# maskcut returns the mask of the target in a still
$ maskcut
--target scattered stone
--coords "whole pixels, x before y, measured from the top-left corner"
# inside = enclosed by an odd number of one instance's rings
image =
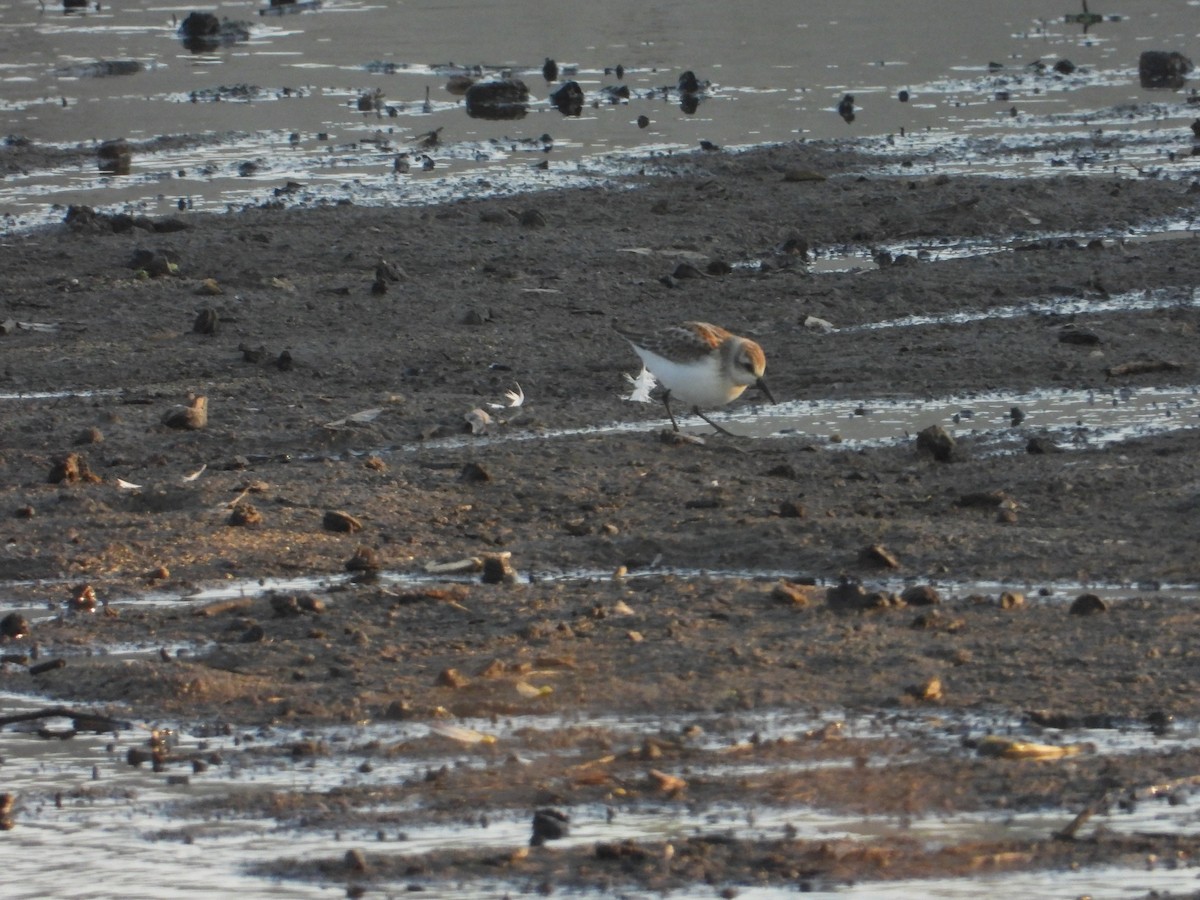
[[[204,296],[221,296],[224,292],[219,283],[214,278],[206,278],[201,283],[197,289],[196,294]]]
[[[528,111],[529,91],[525,83],[517,79],[503,79],[472,84],[466,91],[464,97],[467,114],[471,117],[498,120],[523,118]]]
[[[73,441],[74,445],[87,445],[103,443],[104,437],[100,429],[94,426],[86,428],[77,433]]]
[[[549,100],[564,116],[577,117],[581,115],[585,99],[583,90],[576,81],[567,81],[549,95]]]
[[[933,587],[929,585],[914,585],[904,590],[901,595],[903,602],[910,606],[928,606],[939,605],[942,601],[939,592]]]
[[[643,115],[639,115],[636,120],[637,127],[641,129],[645,129],[651,124],[651,120],[647,116]]]
[[[1042,435],[1031,437],[1026,446],[1026,452],[1030,454],[1040,454],[1059,453],[1064,451],[1050,437]]]
[[[127,175],[131,172],[132,150],[128,142],[124,139],[102,141],[97,150],[99,171],[112,175]]]
[[[806,510],[802,502],[795,500],[786,500],[781,502],[779,510],[779,514],[781,518],[804,518],[806,515]]]
[[[228,519],[228,525],[238,527],[252,527],[261,525],[264,519],[263,515],[253,504],[242,502],[234,506]]]
[[[464,419],[467,425],[467,429],[471,434],[478,435],[485,434],[494,421],[490,414],[481,408],[477,408],[464,415]]]
[[[952,459],[955,448],[955,439],[940,425],[931,425],[919,432],[916,441],[918,451],[931,454],[938,462],[948,462]]]
[[[968,493],[960,496],[955,505],[961,507],[996,508],[1011,500],[1003,490],[994,490]]]
[[[487,482],[491,480],[491,476],[487,469],[477,462],[468,462],[463,467],[460,473],[459,480],[464,482],[471,483]]]
[[[193,396],[186,407],[174,407],[166,412],[162,418],[162,423],[169,427],[187,430],[199,430],[205,428],[208,423],[208,401],[206,396]]]
[[[918,684],[906,687],[905,691],[910,697],[923,702],[938,702],[944,699],[943,685],[939,677],[934,676]]]
[[[134,252],[130,259],[129,266],[144,277],[155,278],[169,276],[177,273],[179,269],[178,263],[165,252],[140,249]]]
[[[330,510],[325,512],[323,518],[323,527],[328,531],[344,533],[355,533],[361,531],[363,527],[362,522],[347,512]]]
[[[1027,415],[1017,406],[1013,406],[1010,410],[1010,422],[1013,427],[1019,426],[1023,422]]]
[[[826,592],[826,603],[830,608],[842,610],[869,610],[904,606],[903,601],[894,594],[880,591],[869,591],[859,582],[843,578],[838,585],[828,588]]]
[[[826,593],[824,589],[816,586],[796,583],[781,578],[773,587],[771,593],[771,598],[797,606],[806,606],[812,603],[819,602]]]
[[[270,602],[272,609],[278,617],[295,617],[307,612],[315,614],[319,614],[325,611],[324,602],[319,598],[311,594],[280,594],[272,592],[270,596]]]
[[[446,668],[439,673],[435,682],[438,686],[451,688],[457,690],[465,687],[470,684],[470,678],[455,668]]]
[[[264,641],[266,636],[264,628],[260,625],[256,623],[248,627],[238,638],[238,643],[259,643]]]
[[[364,853],[358,849],[351,849],[346,851],[344,860],[347,870],[357,873],[364,873],[367,869],[366,859]]]
[[[1155,50],[1148,50],[1141,53],[1138,66],[1140,84],[1144,88],[1161,88],[1178,89],[1182,87],[1186,77],[1194,68],[1192,61],[1180,53]]]
[[[3,637],[15,640],[28,637],[31,632],[29,622],[21,615],[15,612],[10,612],[0,620],[0,633]]]
[[[360,546],[345,564],[346,570],[350,572],[367,573],[377,573],[382,567],[377,552],[370,546]]]
[[[488,555],[483,558],[483,566],[480,581],[485,584],[515,584],[518,579],[518,574],[512,566],[510,551]]]
[[[1005,591],[1000,594],[999,601],[999,605],[1001,609],[1016,609],[1026,607],[1026,599],[1024,594],[1019,592]]]
[[[683,792],[687,786],[686,780],[652,768],[648,773],[648,778],[652,787],[661,793],[671,796],[675,796]]]
[[[1094,332],[1084,329],[1078,329],[1073,326],[1066,326],[1058,331],[1058,342],[1063,343],[1086,346],[1094,346],[1102,343],[1100,336]]]
[[[885,567],[891,569],[900,569],[901,565],[897,557],[881,544],[874,544],[863,548],[859,553],[859,560],[865,564]]]
[[[568,815],[556,809],[545,808],[535,811],[532,822],[532,834],[530,842],[531,846],[541,846],[547,841],[561,839],[569,835],[569,819]]]
[[[1088,615],[1107,611],[1108,605],[1105,601],[1095,594],[1089,593],[1085,593],[1076,598],[1069,609],[1069,613],[1073,615]]]
[[[217,311],[210,307],[205,307],[198,312],[193,323],[193,332],[198,334],[211,335],[217,333],[219,322],[219,317]]]
[[[518,221],[521,226],[529,228],[546,227],[547,221],[543,213],[535,208],[528,208],[521,211],[518,216]]]
[[[97,598],[93,587],[89,584],[83,584],[76,587],[73,591],[67,605],[69,610],[73,612],[94,612],[97,606]]]
[[[22,519],[31,519],[35,516],[36,512],[33,506],[28,504],[16,509],[13,514],[15,518]]]
[[[47,481],[54,484],[63,483],[72,484],[81,483],[100,483],[102,479],[91,472],[85,458],[79,454],[73,453],[68,453],[57,460],[52,466],[48,476]]]

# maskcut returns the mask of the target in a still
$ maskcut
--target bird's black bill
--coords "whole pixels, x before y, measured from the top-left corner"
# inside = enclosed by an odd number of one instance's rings
[[[773,404],[776,402],[773,397],[764,379],[760,378],[756,381],[756,385],[766,396],[769,402]]]

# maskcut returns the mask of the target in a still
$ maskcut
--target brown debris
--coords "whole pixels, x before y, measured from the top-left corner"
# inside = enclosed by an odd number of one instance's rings
[[[361,521],[347,512],[330,510],[325,512],[323,518],[323,526],[325,530],[343,533],[356,533],[362,530],[363,526]]]

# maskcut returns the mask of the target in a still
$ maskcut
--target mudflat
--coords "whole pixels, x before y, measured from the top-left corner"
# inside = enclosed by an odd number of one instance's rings
[[[1185,427],[1101,444],[1082,429],[1068,439],[1016,414],[1017,453],[948,424],[954,447],[905,441],[847,448],[830,433],[730,438],[688,421],[694,441],[670,434],[661,406],[624,400],[639,361],[612,324],[643,330],[687,320],[714,322],[763,345],[770,389],[779,402],[887,399],[1195,385],[1200,259],[1191,239],[1126,241],[1127,235],[1194,214],[1196,183],[1122,174],[1032,179],[878,173],[885,163],[842,146],[800,143],[739,154],[715,152],[655,161],[655,172],[613,186],[416,208],[266,208],[150,221],[73,211],[63,226],[8,236],[0,259],[1,393],[0,453],[4,607],[61,611],[4,640],[0,687],[135,717],[235,727],[563,715],[562,730],[524,739],[541,754],[524,766],[502,746],[463,735],[428,739],[494,764],[444,769],[389,790],[409,801],[401,825],[604,803],[616,815],[640,804],[818,809],[864,815],[1049,810],[1071,817],[1158,784],[1189,791],[1200,754],[1173,730],[1198,718],[1196,594],[1162,587],[1200,584],[1200,440],[1194,406],[1177,411]],[[684,840],[407,855],[399,843],[353,858],[281,863],[274,875],[386,884],[468,878],[609,889],[768,884],[817,887],[861,880],[1164,860],[1190,865],[1195,838],[1093,831],[1082,824],[1065,834],[960,843],[826,841],[728,828]],[[991,716],[1025,723],[1005,744],[965,724],[957,741],[856,737],[837,725],[714,749],[699,738],[730,717],[815,710],[873,715]],[[376,791],[338,796],[243,792],[220,803],[324,828],[369,821]],[[581,716],[662,716],[661,733],[638,739],[566,723]],[[814,273],[806,250],[875,249],[878,262],[858,271]],[[1106,754],[1088,744],[1089,727],[1161,734],[1145,752]],[[991,250],[944,258],[893,249],[945,239],[977,241]],[[115,660],[87,648],[192,643],[196,650]],[[1082,312],[946,318],[1053,301],[1080,300]],[[213,603],[190,599],[199,589],[247,580],[245,597]],[[254,590],[255,579],[314,578],[307,590]],[[1135,291],[1169,299],[1144,309],[1106,301]],[[30,647],[68,664],[31,675]],[[1075,602],[1094,583],[1129,585],[1112,596]],[[861,329],[908,316],[934,317],[933,324]]]

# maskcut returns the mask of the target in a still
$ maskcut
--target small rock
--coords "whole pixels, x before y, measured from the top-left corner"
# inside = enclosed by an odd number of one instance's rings
[[[460,473],[459,480],[464,482],[471,483],[487,482],[491,480],[491,476],[487,469],[480,464],[475,462],[468,462],[463,467]]]
[[[817,602],[826,594],[825,590],[816,586],[795,583],[782,578],[772,587],[771,598],[797,606],[805,606],[811,603]]]
[[[870,592],[859,582],[843,578],[838,585],[828,588],[826,592],[826,604],[834,609],[849,610],[864,610],[903,606],[903,601],[891,593],[879,591]]]
[[[440,672],[435,682],[438,686],[459,689],[463,688],[470,684],[470,679],[465,675],[454,668],[447,668]]]
[[[1089,330],[1075,328],[1072,326],[1066,326],[1058,332],[1058,339],[1060,343],[1064,343],[1085,346],[1094,346],[1102,343],[1100,336],[1094,332]]]
[[[651,120],[647,116],[643,115],[639,115],[636,120],[637,127],[641,129],[645,129],[651,124]]]
[[[31,505],[25,505],[16,509],[13,514],[15,518],[22,519],[31,519],[35,516],[36,512],[35,508]]]
[[[351,849],[346,851],[344,858],[344,863],[347,870],[356,873],[364,873],[367,869],[366,859],[364,853],[359,849]]]
[[[68,453],[57,460],[52,467],[48,476],[48,482],[56,484],[61,483],[73,484],[78,483],[99,483],[102,479],[91,472],[84,457],[75,453]]]
[[[216,333],[218,329],[219,319],[217,311],[210,307],[205,307],[198,312],[193,324],[193,332],[198,334],[211,335]]]
[[[585,97],[581,87],[576,81],[567,81],[549,95],[549,100],[556,109],[565,116],[574,117],[580,116],[583,108]]]
[[[652,787],[662,793],[669,795],[676,795],[686,790],[687,784],[685,779],[652,769],[648,773],[650,783]]]
[[[485,584],[513,584],[518,580],[518,576],[511,564],[511,553],[490,554],[484,557],[482,573],[480,577],[481,582]]]
[[[1030,454],[1040,454],[1059,453],[1064,451],[1050,437],[1038,435],[1031,438],[1027,443],[1026,448],[1026,452]]]
[[[806,515],[806,510],[803,504],[797,500],[786,500],[780,503],[779,514],[781,518],[804,518]]]
[[[885,567],[891,569],[900,569],[901,565],[897,557],[881,544],[873,544],[860,550],[859,560],[866,564]]]
[[[360,546],[351,558],[346,562],[345,567],[348,572],[375,573],[380,570],[381,564],[377,552],[370,546]]]
[[[1162,88],[1177,89],[1183,86],[1186,75],[1194,69],[1192,61],[1178,52],[1148,50],[1141,53],[1138,66],[1140,83],[1143,88]]]
[[[97,606],[97,598],[93,587],[89,584],[84,584],[76,587],[68,601],[68,608],[74,612],[94,612]]]
[[[0,619],[0,635],[10,639],[21,639],[29,636],[31,632],[29,622],[21,615],[15,612],[11,612]]]
[[[85,429],[76,434],[73,443],[76,445],[85,445],[103,443],[104,437],[99,428],[93,426]]]
[[[1085,593],[1076,598],[1069,609],[1069,613],[1073,615],[1088,615],[1103,612],[1108,609],[1108,604],[1098,596],[1091,593]]]
[[[920,701],[927,702],[936,702],[944,699],[943,685],[939,677],[934,676],[921,683],[907,687],[905,690],[908,695]]]
[[[494,420],[486,411],[481,408],[477,408],[464,415],[464,419],[471,434],[479,435],[487,432],[488,428],[492,425]]]
[[[361,521],[345,511],[325,511],[323,518],[323,527],[329,531],[344,533],[355,533],[362,530],[363,526]]]
[[[266,636],[264,628],[260,625],[256,623],[248,627],[238,638],[238,642],[243,643],[258,643],[264,641]]]
[[[914,585],[904,590],[901,595],[901,599],[909,606],[929,606],[941,604],[940,593],[933,587],[929,585]]]
[[[545,216],[539,210],[532,208],[528,208],[519,212],[518,221],[521,226],[531,228],[544,227],[547,223]]]
[[[241,527],[251,527],[260,525],[263,521],[263,514],[252,504],[243,502],[238,504],[233,508],[227,521],[230,526]]]
[[[175,407],[165,413],[162,418],[163,424],[169,427],[188,430],[200,430],[207,426],[208,419],[207,396],[192,396],[187,407]]]
[[[532,822],[532,834],[530,842],[531,846],[542,846],[546,841],[561,839],[569,835],[569,816],[559,810],[546,808],[535,811]]]
[[[97,149],[98,163],[99,170],[107,174],[118,175],[126,175],[130,173],[132,160],[132,148],[125,139],[103,141]]]
[[[931,425],[919,432],[916,441],[918,451],[929,453],[939,462],[951,462],[955,448],[955,439],[940,425]]]
[[[999,605],[1001,609],[1012,609],[1023,608],[1026,604],[1026,599],[1023,593],[1008,591],[1003,591],[999,598]]]
[[[196,293],[203,296],[219,296],[224,293],[219,283],[214,278],[205,278],[197,288]]]

